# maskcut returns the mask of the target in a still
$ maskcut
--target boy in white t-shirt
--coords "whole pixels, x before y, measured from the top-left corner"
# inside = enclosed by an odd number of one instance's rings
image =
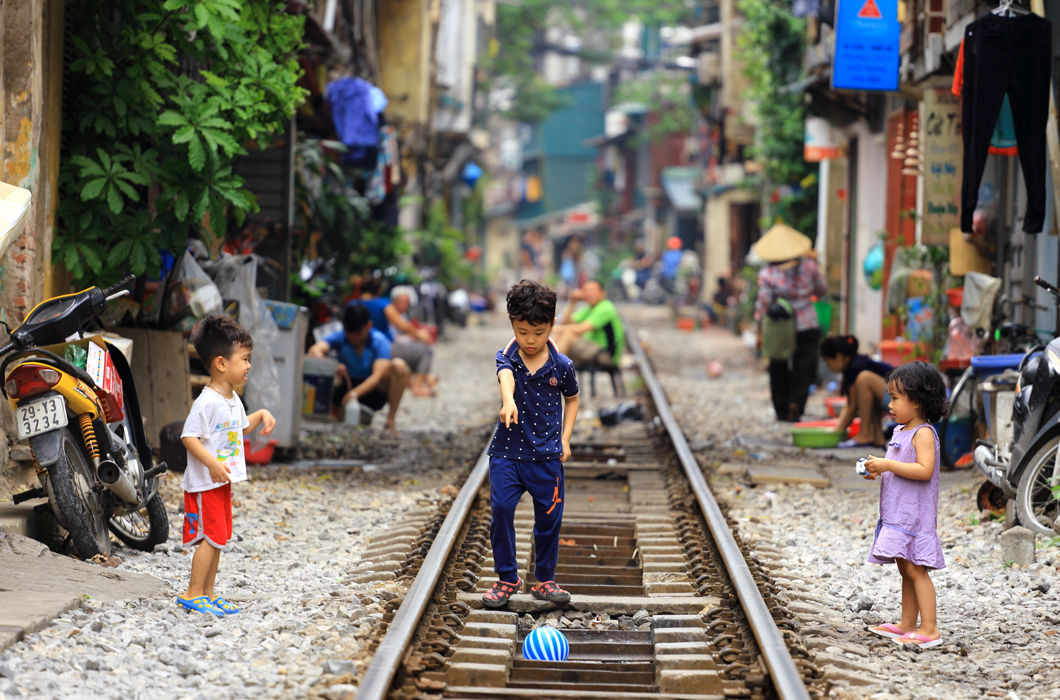
[[[243,440],[245,431],[251,431],[263,423],[262,434],[269,435],[275,426],[275,418],[267,409],[260,409],[247,415],[234,387],[245,384],[251,365],[250,359],[253,341],[249,333],[231,318],[220,315],[211,315],[202,319],[193,330],[191,339],[202,363],[209,371],[210,381],[195,401],[183,427],[181,439],[188,452],[187,467],[183,477],[185,515],[183,529],[183,547],[198,546],[193,556],[189,585],[184,595],[176,597],[178,604],[187,609],[219,616],[238,613],[240,609],[213,592],[221,552],[232,533],[231,483],[247,479]]]

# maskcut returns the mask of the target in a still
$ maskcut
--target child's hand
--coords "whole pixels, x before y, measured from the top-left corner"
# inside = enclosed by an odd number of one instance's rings
[[[514,402],[507,402],[502,405],[499,415],[501,422],[503,422],[506,428],[513,424],[518,424],[518,410]]]
[[[227,464],[212,459],[207,465],[211,478],[213,483],[231,483],[230,470]]]
[[[565,462],[569,460],[572,454],[569,442],[570,441],[564,440],[561,441],[562,449],[561,458],[561,462]]]
[[[885,459],[872,456],[869,456],[865,461],[864,465],[869,474],[863,477],[867,479],[875,479],[877,474],[887,471]]]
[[[264,437],[270,435],[276,424],[276,420],[272,414],[267,409],[260,409],[262,414],[262,426],[261,433]]]

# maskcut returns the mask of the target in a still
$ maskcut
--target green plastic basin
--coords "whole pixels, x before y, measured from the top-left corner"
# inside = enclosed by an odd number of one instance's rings
[[[816,448],[835,448],[844,437],[844,431],[839,431],[832,428],[810,427],[794,427],[790,429],[794,445],[799,447]]]

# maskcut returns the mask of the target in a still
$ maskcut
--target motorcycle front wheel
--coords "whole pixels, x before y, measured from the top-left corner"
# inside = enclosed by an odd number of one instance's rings
[[[48,478],[49,490],[59,513],[61,523],[69,533],[77,555],[86,560],[100,554],[109,557],[111,546],[101,494],[92,489],[96,479],[80,441],[67,429],[62,429],[61,434],[62,445],[58,461],[48,467]]]
[[[1022,475],[1017,489],[1016,502],[1017,513],[1021,524],[1035,533],[1052,537],[1056,535],[1051,526],[1060,513],[1060,471],[1056,463],[1057,451],[1060,446],[1060,435],[1053,438],[1032,454]]]
[[[109,521],[110,530],[124,543],[128,546],[141,551],[151,551],[155,545],[163,543],[169,538],[169,523],[164,503],[160,494],[156,492],[147,502],[143,508],[128,514],[112,516]]]

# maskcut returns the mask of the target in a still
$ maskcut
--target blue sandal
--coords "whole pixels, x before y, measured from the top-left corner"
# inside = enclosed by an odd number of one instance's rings
[[[200,596],[195,598],[189,599],[177,596],[176,600],[178,604],[188,610],[209,614],[220,617],[225,615],[225,611],[216,605],[206,596]]]
[[[220,609],[225,615],[230,615],[240,613],[240,608],[230,602],[219,596],[212,601],[213,605]]]

